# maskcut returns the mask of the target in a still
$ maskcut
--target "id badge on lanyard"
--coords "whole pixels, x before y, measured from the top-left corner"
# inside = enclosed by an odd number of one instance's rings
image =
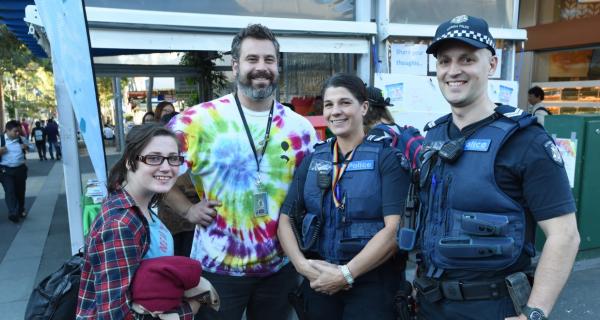
[[[260,164],[263,157],[269,141],[275,101],[271,107],[265,133],[264,145],[262,148],[260,159],[258,154],[244,114],[239,101],[237,94],[235,94],[235,100],[251,147],[256,161],[257,169],[257,173],[256,188],[253,194],[253,209],[255,217],[263,217],[268,215],[268,196],[264,185],[261,179]]]
[[[254,213],[255,217],[263,217],[269,215],[268,208],[268,196],[260,177],[260,172],[257,172],[257,176],[256,189],[253,195],[253,203]]]

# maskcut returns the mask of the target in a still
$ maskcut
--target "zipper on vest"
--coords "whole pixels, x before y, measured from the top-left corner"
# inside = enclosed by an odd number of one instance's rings
[[[452,175],[449,175],[445,180],[443,184],[442,194],[441,203],[440,205],[442,209],[446,207],[445,206],[447,201],[449,189],[449,186],[452,180]]]
[[[452,180],[452,175],[448,175],[444,180],[442,188],[442,194],[441,198],[440,211],[441,215],[444,220],[444,228],[442,236],[448,235],[450,227],[451,221],[453,218],[451,215],[448,205],[447,207],[449,187]]]
[[[433,210],[434,200],[436,192],[437,184],[436,172],[434,172],[431,178],[431,182],[429,186],[429,193],[427,211],[427,218],[425,221],[426,224],[431,223],[432,227],[428,228],[424,228],[425,232],[424,233],[428,243],[425,243],[426,258],[429,265],[432,266],[433,260],[433,253],[435,249],[435,235],[437,234],[435,225],[436,221],[435,215],[431,214]]]

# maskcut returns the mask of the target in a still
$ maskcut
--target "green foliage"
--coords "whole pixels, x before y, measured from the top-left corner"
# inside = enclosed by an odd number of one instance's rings
[[[24,68],[15,70],[12,74],[5,74],[4,89],[5,103],[5,109],[9,117],[15,117],[16,113],[15,110],[19,110],[19,117],[26,116],[36,118],[44,118],[54,114],[56,111],[55,92],[53,75],[43,67],[32,61]]]
[[[112,78],[104,77],[96,77],[96,83],[98,100],[100,107],[101,113],[105,122],[110,118],[112,123],[114,116],[114,111],[112,102],[114,98],[114,92],[112,84]],[[126,86],[127,86],[128,80],[127,78],[121,78],[120,82],[121,92],[123,93]]]
[[[5,102],[4,106],[7,118],[15,117],[17,109],[19,117],[26,116],[36,118],[46,117],[52,115],[56,109],[54,81],[51,69],[51,62],[47,59],[38,59],[32,55],[25,45],[20,42],[4,25],[0,25],[0,81],[2,81],[2,89]]]
[[[6,27],[6,25],[0,25],[0,74],[14,72],[14,70],[25,67],[33,58],[33,57],[29,51]]]
[[[216,66],[214,60],[223,58],[221,52],[197,51],[192,52],[187,52],[183,54],[180,65],[191,66],[197,68],[200,75],[197,77],[188,78],[188,83],[199,83],[199,94],[192,94],[191,97],[186,100],[186,105],[194,105],[202,101],[208,101],[213,99],[215,92],[222,90],[227,86],[227,80],[224,74],[215,70]]]

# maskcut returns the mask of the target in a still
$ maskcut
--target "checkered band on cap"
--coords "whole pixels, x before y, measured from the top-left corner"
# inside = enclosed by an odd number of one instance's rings
[[[469,38],[480,42],[485,44],[489,46],[495,50],[495,43],[494,39],[490,37],[479,32],[461,29],[454,29],[443,34],[437,38],[433,41],[436,42],[442,39],[462,37],[463,38]]]

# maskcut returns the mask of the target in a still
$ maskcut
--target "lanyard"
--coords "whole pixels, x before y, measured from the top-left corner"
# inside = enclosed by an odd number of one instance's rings
[[[245,130],[257,165],[257,172],[260,172],[260,163],[265,153],[269,140],[272,121],[273,115],[274,106],[275,102],[273,100],[273,104],[271,107],[269,114],[266,131],[265,132],[265,136],[264,145],[262,149],[261,155],[259,160],[253,139],[243,111],[239,100],[237,94],[234,95],[237,107],[244,125]]]
[[[339,158],[338,141],[336,140],[334,144],[333,151],[333,169],[332,190],[333,200],[336,207],[337,208],[343,207],[343,201],[339,185],[338,184],[346,170],[353,157],[355,149],[351,151],[351,152],[348,156],[343,162],[340,167]]]

